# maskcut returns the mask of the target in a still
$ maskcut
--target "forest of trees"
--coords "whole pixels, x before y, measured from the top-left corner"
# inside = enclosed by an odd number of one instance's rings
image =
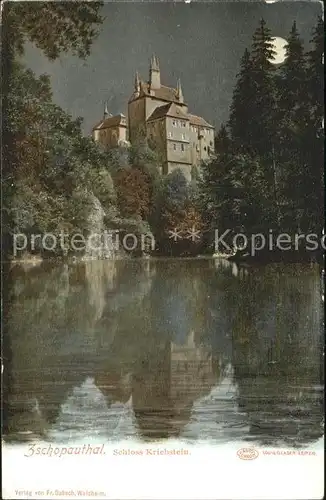
[[[3,10],[4,27],[2,50],[5,57],[2,72],[4,87],[3,112],[3,240],[10,257],[13,235],[24,233],[27,237],[33,234],[88,233],[92,230],[89,223],[89,213],[94,205],[94,197],[99,201],[104,212],[105,227],[135,234],[154,234],[162,251],[170,252],[167,246],[167,231],[181,223],[186,227],[197,222],[198,215],[194,207],[192,191],[179,171],[163,179],[160,175],[160,158],[144,141],[127,148],[104,151],[92,139],[82,135],[82,119],[75,119],[54,103],[48,75],[37,76],[23,64],[24,42],[33,42],[51,60],[58,58],[62,52],[69,52],[83,58],[87,56],[102,20],[100,15],[101,3],[58,3],[38,2],[37,4],[27,3],[7,4]],[[45,37],[42,27],[45,21],[50,27]],[[39,254],[43,248],[35,247],[34,252]],[[192,246],[188,240],[183,246]],[[60,247],[57,252],[63,254]]]
[[[295,22],[287,38],[286,59],[282,65],[272,64],[274,54],[271,33],[263,19],[253,36],[251,51],[245,49],[231,105],[229,122],[222,126],[216,138],[216,159],[203,167],[203,175],[200,184],[200,195],[203,218],[207,226],[221,230],[231,229],[229,237],[240,232],[248,236],[259,233],[266,235],[271,231],[292,235],[300,233],[313,233],[321,236],[324,223],[324,155],[323,144],[324,140],[323,121],[324,106],[323,99],[324,73],[323,57],[324,45],[324,23],[320,17],[312,34],[310,51],[306,53]]]
[[[15,233],[28,234],[89,231],[88,215],[95,197],[104,209],[105,228],[153,234],[156,242],[156,251],[165,255],[191,255],[213,251],[214,229],[231,229],[233,233],[266,233],[271,229],[280,232],[321,232],[324,218],[323,189],[323,133],[321,126],[323,115],[323,65],[322,58],[324,43],[323,22],[320,18],[312,35],[311,50],[305,54],[295,22],[287,40],[287,59],[281,66],[272,65],[273,49],[270,31],[263,20],[254,34],[251,51],[245,50],[233,96],[229,122],[222,126],[216,137],[216,154],[212,161],[202,165],[200,172],[189,185],[179,170],[165,177],[160,176],[160,157],[144,142],[105,152],[89,137],[82,136],[81,119],[74,119],[54,103],[49,78],[45,75],[37,76],[22,63],[25,41],[33,42],[49,59],[56,59],[63,52],[69,51],[86,58],[101,23],[100,2],[74,3],[28,3],[6,4],[3,14],[4,22],[2,49],[6,56],[2,69],[4,86],[3,119],[3,233],[11,250],[10,241]],[[201,238],[193,241],[186,232],[192,228],[200,230]],[[169,232],[177,228],[182,237],[174,241]],[[41,27],[46,20],[49,30],[46,38]]]

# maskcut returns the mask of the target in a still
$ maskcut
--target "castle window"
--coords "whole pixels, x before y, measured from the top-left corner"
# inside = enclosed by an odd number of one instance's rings
[[[173,126],[177,126],[177,124],[176,120],[173,120],[172,123]]]
[[[185,148],[184,144],[181,144],[181,151],[185,151]]]
[[[182,140],[185,140],[186,139],[185,134],[182,134]]]
[[[204,150],[205,152],[207,149],[205,145]]]
[[[176,152],[177,147],[176,149],[176,144],[174,142],[173,147],[173,148]]]
[[[186,122],[182,122],[182,127],[186,127]]]
[[[172,138],[172,132],[168,132],[168,137],[171,138]]]

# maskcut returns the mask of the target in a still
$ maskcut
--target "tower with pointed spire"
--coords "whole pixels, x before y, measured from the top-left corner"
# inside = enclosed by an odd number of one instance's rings
[[[108,108],[108,101],[105,101],[104,103],[104,107],[103,120],[105,120],[111,116],[113,116],[109,113]]]
[[[176,88],[166,86],[161,83],[160,66],[157,56],[153,55],[150,60],[149,75],[149,82],[142,81],[137,72],[135,78],[134,91],[128,103],[128,118],[129,138],[132,144],[138,140],[147,138],[149,144],[154,146],[156,150],[160,150],[164,163],[161,173],[166,174],[177,168],[181,169],[187,179],[191,179],[192,166],[199,166],[201,162],[209,159],[214,151],[214,127],[208,123],[202,118],[189,113],[180,79],[177,80]]]
[[[176,95],[178,100],[180,103],[184,103],[184,100],[182,88],[180,79],[178,79],[177,84],[177,95]]]
[[[116,147],[122,143],[126,143],[128,138],[132,145],[140,141],[147,140],[150,147],[160,152],[162,163],[161,174],[167,174],[176,169],[180,169],[189,181],[191,177],[192,167],[199,167],[203,161],[209,160],[214,152],[214,127],[208,123],[201,117],[189,113],[180,79],[177,80],[176,87],[170,87],[161,83],[160,65],[157,56],[153,55],[150,60],[148,81],[142,79],[137,70],[135,73],[132,94],[128,102],[128,122],[122,114],[114,116],[109,114],[107,102],[104,103],[104,116],[100,123],[93,129],[93,138],[109,148]]]
[[[150,65],[150,69],[149,82],[150,90],[156,90],[160,89],[161,85],[160,78],[160,70],[159,63],[157,58],[154,54],[151,59]]]
[[[140,79],[138,71],[137,70],[135,74],[134,87],[134,95],[135,97],[139,97],[140,91]]]

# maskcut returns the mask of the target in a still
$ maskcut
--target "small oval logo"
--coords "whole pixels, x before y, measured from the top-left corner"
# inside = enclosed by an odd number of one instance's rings
[[[241,448],[243,449],[239,449],[237,452],[238,457],[243,460],[252,460],[257,458],[259,454],[258,451],[253,448]]]

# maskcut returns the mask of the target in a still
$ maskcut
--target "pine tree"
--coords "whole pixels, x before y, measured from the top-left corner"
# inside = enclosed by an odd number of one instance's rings
[[[251,138],[252,122],[253,118],[251,105],[254,99],[254,91],[252,73],[252,65],[249,51],[246,49],[240,63],[240,70],[234,92],[230,112],[230,118],[228,123],[231,133],[232,140],[237,148],[246,149],[250,148],[252,142]]]
[[[215,153],[218,154],[222,154],[226,153],[230,150],[232,143],[227,130],[226,125],[222,124],[220,129],[215,138]]]
[[[306,56],[295,22],[287,40],[285,61],[280,69],[280,77],[277,81],[278,85],[278,127],[277,158],[278,170],[281,171],[280,188],[282,203],[282,215],[285,230],[309,233],[321,230],[323,215],[323,141],[320,131],[321,121],[323,114],[323,66],[322,62],[323,46],[323,24],[320,18],[312,37],[313,48]]]
[[[303,45],[296,27],[296,23],[294,22],[289,36],[287,40],[286,51],[286,58],[280,69],[279,92],[279,99],[278,104],[280,116],[283,123],[280,128],[284,128],[285,133],[283,137],[286,141],[286,145],[289,151],[292,147],[298,147],[303,134],[299,131],[304,131],[307,125],[307,100],[306,59],[304,53]]]
[[[313,32],[311,42],[313,46],[312,50],[308,54],[308,90],[313,117],[316,123],[315,124],[317,129],[319,128],[324,114],[324,35],[324,20],[319,16],[317,24]]]
[[[241,62],[241,67],[231,105],[229,126],[232,138],[236,147],[246,153],[268,156],[272,149],[275,138],[275,114],[276,110],[275,87],[275,66],[272,62],[275,56],[275,52],[270,30],[266,27],[266,23],[262,18],[259,28],[254,32],[251,53],[246,49]]]
[[[202,179],[199,186],[201,206],[204,221],[209,233],[213,236],[216,229],[222,234],[226,229],[230,231],[229,235],[230,239],[236,232],[244,232],[249,235],[256,232],[263,232],[270,228],[274,217],[273,199],[265,175],[265,171],[259,159],[230,150],[226,153],[220,154],[210,163],[203,166],[202,173]]]
[[[312,223],[314,231],[320,232],[324,224],[324,133],[322,122],[324,115],[324,62],[323,58],[324,50],[324,23],[322,18],[320,17],[314,30],[311,42],[313,46],[311,51],[308,54],[307,76],[308,80],[308,95],[309,99],[308,103],[310,111],[310,121],[305,140],[304,148],[306,152],[305,159],[309,166],[309,174],[306,176],[310,186],[309,193],[309,207],[307,211],[307,216]]]
[[[251,72],[253,91],[253,98],[250,104],[252,119],[250,123],[251,131],[251,148],[258,154],[264,156],[269,155],[273,147],[275,140],[275,130],[276,126],[275,117],[276,108],[275,89],[275,66],[272,62],[276,54],[274,48],[273,39],[271,35],[271,31],[266,27],[266,22],[262,19],[258,28],[254,33],[253,38],[251,56]]]
[[[277,119],[278,127],[276,147],[276,155],[278,174],[278,185],[279,195],[282,199],[282,211],[281,216],[283,229],[287,231],[297,231],[303,229],[302,216],[305,210],[307,189],[307,176],[308,168],[305,159],[305,150],[304,139],[307,133],[309,110],[307,98],[306,59],[303,46],[295,22],[287,39],[285,62],[281,65],[277,81],[278,102]]]
[[[255,71],[261,70],[261,77],[265,76],[265,73],[274,70],[274,67],[272,62],[275,58],[276,53],[274,47],[273,38],[271,37],[271,33],[270,29],[266,27],[266,23],[264,19],[261,18],[260,25],[256,30],[253,36],[252,49],[252,60]]]

